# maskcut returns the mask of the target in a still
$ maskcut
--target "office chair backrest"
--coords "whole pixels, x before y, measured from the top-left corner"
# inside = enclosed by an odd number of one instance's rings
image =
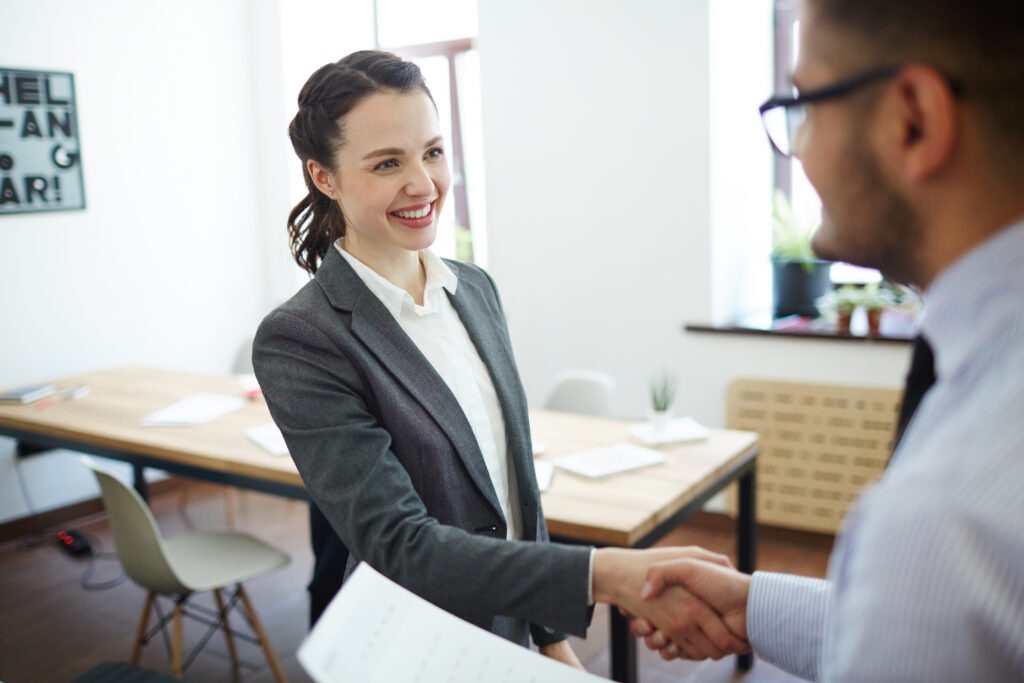
[[[616,387],[615,379],[607,373],[586,369],[569,369],[558,373],[554,379],[553,386],[544,404],[545,409],[557,411],[570,412],[599,416],[613,416]]]
[[[125,572],[131,579],[144,588],[163,594],[181,594],[191,592],[178,579],[164,551],[162,538],[155,520],[148,506],[136,491],[89,458],[80,456],[80,461],[94,473],[100,486],[116,549]]]
[[[252,357],[253,343],[253,338],[250,337],[244,340],[236,354],[235,360],[232,366],[232,372],[239,374],[249,374],[253,373]]]

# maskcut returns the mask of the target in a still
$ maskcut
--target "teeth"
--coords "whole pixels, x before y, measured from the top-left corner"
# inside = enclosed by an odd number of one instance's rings
[[[394,212],[396,216],[403,218],[410,219],[422,218],[428,215],[431,209],[431,205],[428,205],[421,209],[414,211],[398,211]]]

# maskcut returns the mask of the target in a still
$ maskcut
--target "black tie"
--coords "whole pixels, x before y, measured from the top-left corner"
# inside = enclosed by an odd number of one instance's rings
[[[917,336],[914,341],[912,357],[909,371],[907,375],[906,385],[893,443],[893,451],[895,451],[913,415],[925,394],[935,382],[934,357],[930,344],[921,336]]]

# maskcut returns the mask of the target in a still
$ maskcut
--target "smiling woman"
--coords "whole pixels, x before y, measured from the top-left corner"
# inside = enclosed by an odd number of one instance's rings
[[[312,621],[316,619],[360,560],[453,613],[522,645],[534,641],[545,654],[579,666],[561,630],[584,631],[591,549],[549,545],[534,470],[525,395],[514,362],[502,308],[492,279],[475,265],[441,259],[430,250],[451,181],[437,111],[417,66],[385,51],[363,51],[321,68],[311,76],[299,96],[299,111],[289,129],[309,192],[288,217],[294,257],[315,278],[262,322],[254,342],[253,366],[268,404],[311,495],[311,528],[316,567],[310,584]]]
[[[593,600],[616,604],[635,613],[651,613],[639,597],[648,566],[667,557],[698,555],[722,563],[726,558],[685,548],[652,550],[599,549],[550,543],[537,483],[526,395],[517,369],[502,305],[492,278],[475,264],[440,259],[431,249],[439,211],[450,184],[436,109],[417,66],[385,51],[357,52],[314,73],[299,95],[299,111],[289,129],[309,192],[288,218],[296,260],[315,277],[262,321],[253,343],[253,367],[271,413],[310,494],[315,570],[310,586],[314,620],[360,561],[454,615],[521,645],[537,644],[542,654],[580,668],[564,633],[584,634]]]
[[[307,160],[307,171],[311,180],[322,193],[338,203],[344,222],[344,250],[397,285],[407,277],[419,278],[419,250],[430,247],[436,237],[437,220],[450,184],[450,173],[444,156],[444,142],[439,130],[437,114],[430,96],[421,89],[408,92],[381,91],[364,98],[347,113],[341,133],[341,145],[328,166],[314,159]],[[422,305],[422,291],[417,287],[409,294]]]

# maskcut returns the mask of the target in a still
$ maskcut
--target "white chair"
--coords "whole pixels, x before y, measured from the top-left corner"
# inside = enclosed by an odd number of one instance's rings
[[[244,340],[236,353],[236,357],[232,366],[232,372],[239,374],[251,374],[253,371],[252,359],[253,341],[253,337],[249,337]]]
[[[545,409],[554,411],[571,412],[600,416],[611,416],[614,410],[616,387],[616,382],[612,376],[603,372],[586,369],[568,369],[557,373],[544,404]]]
[[[237,668],[238,661],[233,635],[260,645],[278,683],[286,683],[287,679],[241,582],[278,570],[290,562],[289,556],[249,534],[227,531],[204,531],[188,533],[171,538],[163,538],[150,509],[136,491],[89,458],[82,456],[79,461],[94,472],[100,486],[115,546],[125,573],[137,584],[148,591],[139,625],[131,659],[132,664],[138,663],[144,645],[171,622],[171,656],[172,672],[178,679],[218,628],[223,630],[232,664]],[[186,616],[200,621],[210,628],[183,662],[183,620]],[[240,600],[242,613],[255,637],[232,630],[228,617]],[[188,603],[194,593],[213,591],[218,610]],[[156,596],[167,596],[173,600],[173,613],[164,616]],[[148,630],[149,617],[155,606],[159,622]]]

